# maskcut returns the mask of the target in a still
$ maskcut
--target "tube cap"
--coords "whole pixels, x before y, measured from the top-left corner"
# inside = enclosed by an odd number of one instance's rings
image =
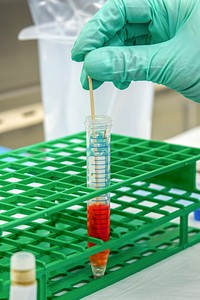
[[[35,257],[32,253],[28,252],[16,252],[16,253],[12,255],[11,260],[11,270],[19,271],[23,271],[34,270],[35,268]]]
[[[200,209],[197,209],[194,213],[194,218],[196,221],[200,221]]]

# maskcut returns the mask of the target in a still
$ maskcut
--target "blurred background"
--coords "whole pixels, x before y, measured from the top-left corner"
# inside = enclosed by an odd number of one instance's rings
[[[37,41],[18,41],[18,33],[24,28],[33,24],[33,22],[28,5],[26,0],[0,0],[0,146],[8,147],[12,149],[40,142],[44,140],[44,112],[41,97],[41,90],[39,72]],[[200,125],[200,105],[189,100],[183,97],[177,93],[162,86],[155,85],[155,94],[153,103],[152,120],[151,139],[157,139],[162,140],[170,138],[197,126]]]

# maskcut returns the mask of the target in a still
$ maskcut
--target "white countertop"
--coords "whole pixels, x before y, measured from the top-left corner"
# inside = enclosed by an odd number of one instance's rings
[[[192,147],[196,147],[199,148],[200,146],[200,126],[199,126],[192,129],[178,135],[173,137],[166,140],[167,142],[172,143],[188,146]]]
[[[126,300],[199,300],[200,298],[200,244],[199,244],[192,247],[170,257],[140,272],[125,279],[85,298],[85,300]]]

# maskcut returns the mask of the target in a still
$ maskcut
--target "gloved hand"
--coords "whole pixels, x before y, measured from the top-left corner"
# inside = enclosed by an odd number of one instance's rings
[[[121,89],[128,87],[131,81],[145,80],[165,85],[179,92],[185,96],[195,101],[200,102],[200,0],[107,0],[103,6],[90,20],[83,29],[72,50],[72,59],[79,62],[84,61],[83,70],[81,76],[81,81],[84,89],[88,89],[88,85],[87,74],[94,79],[93,84],[95,89],[105,81],[109,81],[113,82],[115,86]]]

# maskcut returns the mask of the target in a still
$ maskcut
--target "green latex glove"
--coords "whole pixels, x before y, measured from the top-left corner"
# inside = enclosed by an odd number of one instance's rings
[[[88,85],[87,74],[94,79],[94,88],[98,87],[105,81],[109,81],[113,82],[115,86],[121,89],[127,88],[131,81],[145,80],[165,85],[179,92],[185,96],[195,101],[200,102],[200,0],[107,0],[101,9],[90,20],[83,29],[72,50],[72,59],[79,62],[84,61],[83,70],[81,76],[81,81],[84,89],[88,89]]]

